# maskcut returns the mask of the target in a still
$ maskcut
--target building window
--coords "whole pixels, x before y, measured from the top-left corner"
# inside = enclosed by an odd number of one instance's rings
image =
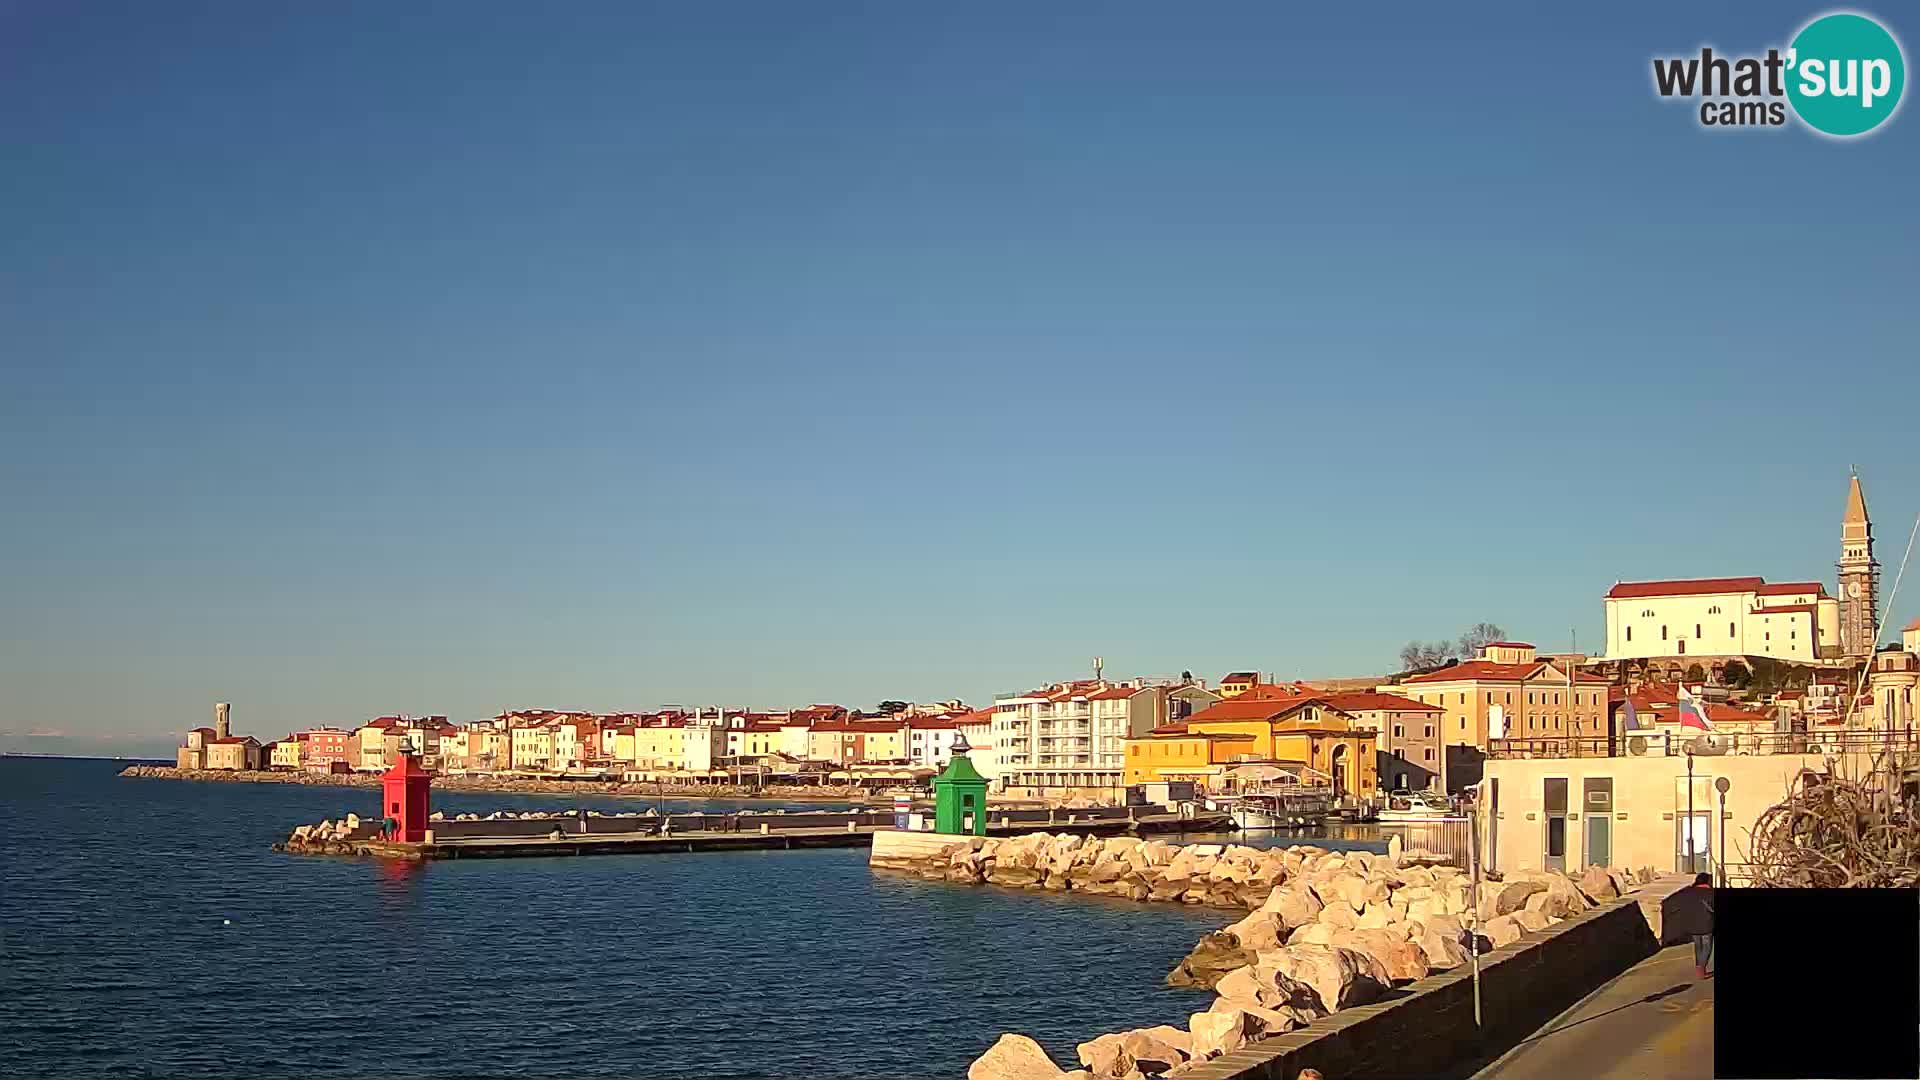
[[[1696,638],[1703,637],[1701,624],[1696,624],[1695,631],[1696,629]]]
[[[1734,622],[1730,621],[1728,625],[1728,635],[1730,639],[1736,635],[1736,626]]]
[[[1661,638],[1663,641],[1668,639],[1667,627],[1663,624],[1661,627]]]
[[[1632,629],[1630,625],[1625,628],[1625,640],[1629,642],[1632,640]]]
[[[1426,725],[1424,734],[1428,739],[1434,736],[1434,729],[1433,725]]]
[[[1396,724],[1393,727],[1393,734],[1396,739],[1403,737],[1403,730],[1402,725]]]
[[[1424,759],[1428,761],[1434,761],[1434,751],[1431,747],[1424,750]]]

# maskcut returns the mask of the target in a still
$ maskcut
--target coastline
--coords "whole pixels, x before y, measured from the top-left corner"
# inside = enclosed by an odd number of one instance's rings
[[[514,794],[568,795],[644,799],[721,799],[755,801],[845,803],[870,801],[868,792],[850,788],[772,785],[754,788],[733,785],[669,786],[643,782],[611,782],[479,777],[435,777],[434,788],[445,791]],[[172,766],[135,764],[117,773],[122,778],[212,782],[270,783],[310,786],[379,788],[382,779],[378,773],[330,774],[268,771],[190,770]]]

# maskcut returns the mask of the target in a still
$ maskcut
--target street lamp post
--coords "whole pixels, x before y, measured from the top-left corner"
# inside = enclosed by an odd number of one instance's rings
[[[1714,786],[1719,794],[1720,810],[1720,853],[1718,869],[1719,873],[1720,885],[1723,889],[1728,886],[1728,879],[1725,871],[1726,853],[1726,821],[1727,817],[1726,804],[1727,794],[1730,789],[1730,781],[1725,775],[1715,779]]]

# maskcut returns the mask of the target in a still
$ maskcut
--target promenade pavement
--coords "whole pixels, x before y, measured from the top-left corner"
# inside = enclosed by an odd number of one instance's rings
[[[1473,1075],[1473,1080],[1568,1080],[1574,1076],[1594,1080],[1711,1080],[1714,1073],[1714,1010],[1713,977],[1696,981],[1691,944],[1668,947],[1639,963],[1533,1033],[1518,1046]]]

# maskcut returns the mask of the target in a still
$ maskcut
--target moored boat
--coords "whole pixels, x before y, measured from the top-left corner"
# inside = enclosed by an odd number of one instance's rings
[[[1466,821],[1466,816],[1444,797],[1417,793],[1399,793],[1388,796],[1386,804],[1377,810],[1377,821],[1382,824],[1417,822]]]

